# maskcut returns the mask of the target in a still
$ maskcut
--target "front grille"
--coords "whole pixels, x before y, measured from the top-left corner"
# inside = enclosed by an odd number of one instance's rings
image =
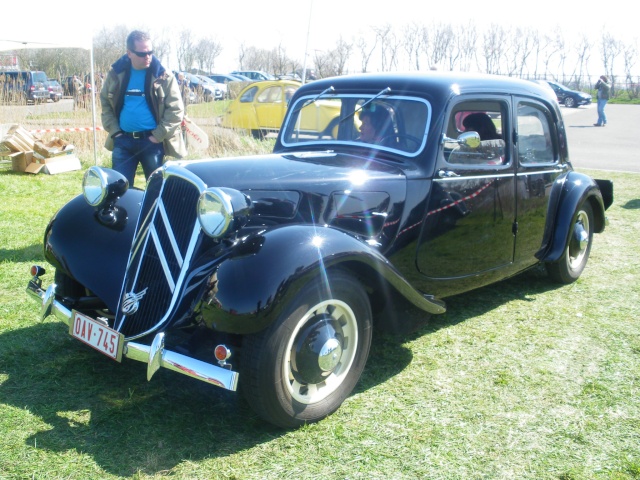
[[[189,265],[200,230],[196,209],[199,196],[204,187],[199,180],[183,169],[174,166],[165,168],[162,173],[158,172],[151,178],[146,190],[136,234],[132,248],[116,317],[115,328],[129,338],[139,337],[157,329],[168,319],[178,299],[185,272]]]

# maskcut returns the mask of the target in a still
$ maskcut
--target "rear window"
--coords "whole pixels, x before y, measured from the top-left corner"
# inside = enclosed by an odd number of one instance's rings
[[[47,81],[47,77],[45,73],[41,71],[35,71],[37,72],[33,72],[33,82],[40,82],[44,83]]]

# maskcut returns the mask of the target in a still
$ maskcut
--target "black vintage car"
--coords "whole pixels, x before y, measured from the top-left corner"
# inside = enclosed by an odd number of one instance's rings
[[[146,362],[148,379],[162,367],[232,391],[239,387],[252,408],[267,421],[287,428],[319,420],[335,411],[352,391],[365,367],[374,329],[374,313],[393,312],[396,299],[403,297],[428,315],[446,312],[444,298],[507,278],[542,262],[552,281],[567,284],[577,280],[587,263],[594,233],[605,230],[605,210],[613,201],[613,184],[572,171],[562,116],[552,95],[534,83],[495,76],[473,76],[435,73],[362,75],[318,80],[301,87],[292,99],[272,155],[168,162],[151,176],[145,190],[129,189],[125,178],[113,170],[92,166],[85,174],[82,194],[68,203],[53,217],[44,234],[45,259],[55,268],[54,284],[42,287],[43,267],[34,266],[27,291],[43,305],[42,316],[53,315],[67,324],[71,335],[118,362],[125,358]],[[320,100],[340,106],[340,114],[322,133],[305,127],[300,114],[306,109],[316,110]],[[375,328],[402,327],[403,319],[383,314],[376,319]],[[365,142],[366,124],[375,117],[379,135]]]

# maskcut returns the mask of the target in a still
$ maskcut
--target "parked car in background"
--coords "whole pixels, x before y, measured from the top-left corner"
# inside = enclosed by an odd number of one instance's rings
[[[173,72],[176,73],[183,73],[195,95],[195,100],[193,103],[203,102],[202,101],[208,102],[216,100],[220,100],[224,98],[224,93],[219,85],[209,79],[204,80],[204,79],[197,75],[186,72]]]
[[[25,70],[21,71],[4,71],[0,72],[3,81],[2,86],[3,90],[2,95],[5,100],[9,102],[40,103],[46,101],[51,97],[46,86],[47,78],[46,74],[41,71],[34,71]]]
[[[204,75],[195,75],[202,84],[210,87],[213,92],[213,100],[221,100],[227,97],[227,85],[224,83],[220,83]]]
[[[263,71],[249,70],[242,71],[234,71],[230,73],[236,75],[241,75],[255,81],[276,80],[275,76],[270,74]]]
[[[556,82],[545,80],[546,83],[552,88],[556,95],[558,103],[570,108],[576,108],[582,105],[588,105],[592,103],[592,95],[581,91],[573,90],[563,85]]]
[[[211,79],[217,83],[228,84],[228,83],[246,81],[252,81],[248,77],[244,77],[239,75],[225,74],[211,74],[206,76]]]
[[[63,96],[63,88],[57,80],[53,79],[48,79],[46,83],[47,90],[49,91],[51,101],[57,102],[61,100]]]
[[[290,80],[271,80],[254,82],[246,86],[228,106],[226,112],[218,118],[218,124],[224,127],[250,131],[255,138],[262,138],[271,133],[277,133],[281,126],[288,107],[289,101],[297,89],[301,86],[301,82]],[[306,108],[301,118],[301,129],[314,132],[321,131],[328,135],[332,135],[337,127],[340,113],[340,105],[330,100],[315,102],[312,108]]]
[[[125,177],[111,169],[92,165],[84,176],[82,192],[54,214],[44,233],[43,255],[55,272],[48,287],[43,266],[32,266],[27,292],[37,301],[41,318],[54,314],[73,338],[118,362],[127,359],[147,363],[147,380],[163,368],[234,392],[239,388],[251,408],[264,420],[288,429],[317,421],[337,410],[357,385],[370,353],[373,332],[411,328],[412,324],[398,300],[411,302],[426,318],[446,312],[446,298],[455,303],[462,293],[506,279],[537,265],[545,265],[551,281],[561,285],[575,282],[586,268],[594,236],[606,228],[606,210],[613,201],[613,184],[572,170],[565,127],[558,103],[547,91],[527,81],[497,76],[431,72],[408,74],[367,74],[320,79],[296,88],[271,154],[167,162],[150,176],[145,189],[129,188]],[[338,122],[328,135],[325,121],[304,129],[306,114],[321,115],[327,101],[338,111]],[[492,140],[472,129],[459,130],[457,117],[486,117],[493,126]],[[380,135],[363,138],[357,120],[366,114]],[[579,309],[589,307],[573,298],[590,292],[559,288],[556,294],[570,296]],[[279,101],[286,103],[282,81]],[[81,361],[104,361],[97,355]],[[487,290],[486,295],[500,294],[499,289]],[[102,376],[113,369],[98,367]]]

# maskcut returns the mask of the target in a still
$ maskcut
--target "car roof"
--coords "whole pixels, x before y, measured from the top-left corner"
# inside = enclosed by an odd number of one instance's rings
[[[391,93],[398,93],[409,94],[428,99],[433,103],[439,103],[452,96],[470,93],[498,94],[505,93],[538,97],[554,104],[557,98],[547,89],[533,82],[512,77],[497,75],[456,72],[410,72],[402,73],[358,74],[320,79],[303,85],[297,92],[296,96],[305,95],[316,95],[331,87],[340,93],[368,93],[375,95],[382,92],[385,88],[389,88]]]
[[[281,87],[292,86],[298,88],[302,85],[299,81],[291,80],[285,80],[277,79],[275,80],[271,80],[255,81],[250,84],[246,86],[242,89],[241,93],[251,88],[256,88],[262,89],[273,86],[283,86]]]

